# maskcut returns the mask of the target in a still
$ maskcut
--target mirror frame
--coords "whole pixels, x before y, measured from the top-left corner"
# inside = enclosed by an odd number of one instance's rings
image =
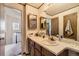
[[[37,29],[37,15],[32,14],[28,14],[28,29],[33,30]],[[34,17],[36,18],[34,19],[32,19],[31,16]],[[32,24],[32,22],[33,22],[33,23]],[[35,23],[34,24],[34,22],[35,22]]]
[[[45,30],[46,29],[46,24],[45,22],[45,26],[44,23],[42,25],[42,20],[47,19],[48,18],[42,17],[40,17],[40,28],[41,30]],[[44,24],[45,27],[42,27]],[[45,21],[46,21],[47,20],[45,20]]]

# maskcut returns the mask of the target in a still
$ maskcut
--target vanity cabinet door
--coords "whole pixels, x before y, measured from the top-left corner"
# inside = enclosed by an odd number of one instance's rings
[[[28,38],[27,37],[28,41],[28,50],[30,54],[30,49],[31,51],[30,46],[30,39]]]
[[[76,56],[79,56],[79,53],[76,53]]]
[[[68,56],[68,50],[64,50],[63,52],[58,55],[59,56]]]
[[[58,17],[54,18],[51,20],[51,26],[52,24],[51,29],[51,34],[57,36],[55,35],[59,34],[59,24],[58,26],[59,20],[58,22]]]
[[[39,50],[35,49],[35,56],[41,56],[41,52]]]
[[[36,43],[35,44],[35,48],[34,46],[35,50],[35,56],[41,56],[41,46]]]
[[[42,56],[55,56],[55,55],[46,49],[44,48],[42,48]]]
[[[36,49],[41,52],[41,46],[35,43],[35,49]]]
[[[30,55],[33,56],[34,56],[34,48],[35,47],[31,46]]]
[[[28,37],[28,50],[30,55],[33,56],[34,56],[34,42],[30,39]]]
[[[30,56],[57,56],[46,49],[42,47],[36,43],[34,42],[30,39],[28,39],[28,49]],[[68,50],[64,50],[63,52],[58,55],[59,56],[68,56]],[[77,55],[79,55],[78,53]]]
[[[79,56],[79,52],[77,52],[73,50],[69,49],[69,56]]]

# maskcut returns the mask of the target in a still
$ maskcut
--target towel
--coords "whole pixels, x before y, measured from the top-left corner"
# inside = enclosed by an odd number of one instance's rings
[[[73,34],[73,30],[72,29],[70,20],[68,20],[67,23],[65,30],[65,31],[69,36]]]

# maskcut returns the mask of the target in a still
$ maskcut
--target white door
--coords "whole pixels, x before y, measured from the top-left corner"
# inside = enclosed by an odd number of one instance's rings
[[[13,56],[17,55],[21,53],[21,11],[11,8],[7,7],[4,7],[4,9],[5,15],[4,13],[5,17],[5,19],[6,25],[5,23],[6,27],[5,25],[6,29],[6,38],[5,51],[5,55],[12,56]]]

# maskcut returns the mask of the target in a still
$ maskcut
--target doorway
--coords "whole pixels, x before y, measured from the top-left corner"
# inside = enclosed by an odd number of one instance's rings
[[[22,39],[21,39],[22,37],[21,36],[23,36],[21,34],[23,34],[21,33],[21,19],[23,19],[21,18],[21,11],[13,8],[11,8],[6,6],[3,6],[3,15],[2,16],[3,18],[5,18],[0,21],[1,22],[1,26],[0,27],[2,30],[0,30],[2,33],[0,33],[0,35],[3,35],[3,37],[4,39],[3,40],[5,43],[4,43],[4,54],[5,56],[16,56],[18,55],[21,54],[21,42],[22,42]],[[2,41],[1,42],[3,43]],[[1,40],[2,40],[2,39]],[[2,48],[2,47],[1,48]]]

